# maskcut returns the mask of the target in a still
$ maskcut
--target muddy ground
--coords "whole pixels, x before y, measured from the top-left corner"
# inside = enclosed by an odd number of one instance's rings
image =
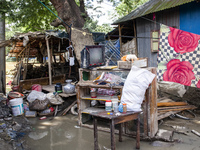
[[[33,118],[28,118],[28,122],[32,125],[32,131],[23,136],[22,138],[25,143],[22,145],[25,146],[20,149],[43,150],[94,150],[94,145],[93,130],[85,127],[79,127],[77,123],[78,117],[70,114],[65,115],[67,116],[60,116],[56,117],[52,120],[47,119],[43,120],[39,120],[39,117]],[[159,129],[165,129],[171,131],[175,131],[174,126],[179,127],[179,131],[174,132],[173,139],[172,137],[172,142],[164,142],[160,140],[155,139],[151,141],[141,140],[141,150],[199,150],[200,146],[199,141],[200,141],[200,137],[191,132],[191,130],[195,130],[200,132],[200,115],[197,115],[196,117],[190,120],[186,120],[175,117],[173,118],[166,118],[160,122]],[[131,150],[135,149],[135,139],[123,135],[123,142],[118,142],[118,135],[116,135],[116,150]],[[99,150],[110,150],[110,134],[106,132],[98,131],[99,143]],[[0,149],[4,150],[7,149],[12,149],[14,148],[10,145],[0,141],[1,143]],[[21,147],[16,147],[19,149]]]

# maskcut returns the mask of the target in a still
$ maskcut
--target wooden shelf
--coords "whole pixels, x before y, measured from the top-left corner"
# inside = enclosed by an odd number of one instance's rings
[[[81,111],[81,113],[88,114],[96,112],[100,112],[106,110],[102,108],[90,107],[89,107]]]
[[[98,95],[97,98],[91,98],[90,95],[85,96],[81,97],[81,99],[88,100],[98,100],[102,101],[111,100],[115,100],[119,102],[121,101],[119,101],[117,96],[113,96],[105,95],[106,96],[102,95]]]
[[[111,88],[111,86],[107,85],[97,85],[95,84],[91,81],[81,81],[83,82],[78,82],[77,85],[82,87],[86,87],[97,88]],[[123,88],[123,86],[112,86],[113,89],[119,89]]]

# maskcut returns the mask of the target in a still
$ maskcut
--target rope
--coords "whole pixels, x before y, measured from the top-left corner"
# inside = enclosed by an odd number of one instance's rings
[[[44,4],[39,0],[38,0],[40,3],[52,13],[65,24],[66,24],[70,29],[72,25],[73,24],[69,25],[65,22],[58,16],[51,10]]]

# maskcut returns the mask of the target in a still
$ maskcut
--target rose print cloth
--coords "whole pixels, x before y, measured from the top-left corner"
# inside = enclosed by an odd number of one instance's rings
[[[163,25],[161,25],[160,34],[160,39],[158,57],[158,67],[157,74],[158,80],[162,80],[167,81],[179,83],[188,86],[194,86],[200,88],[200,43],[199,45],[200,39],[200,35],[195,34],[184,31]]]

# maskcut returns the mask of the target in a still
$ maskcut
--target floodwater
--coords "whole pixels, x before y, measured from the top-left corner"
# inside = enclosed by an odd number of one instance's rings
[[[39,120],[39,118],[27,118],[32,123],[33,127],[33,131],[28,134],[26,139],[29,146],[32,150],[94,150],[94,145],[93,130],[85,127],[79,127],[77,123],[77,116],[72,115],[68,114],[65,116],[58,116],[51,120],[48,118],[44,120]],[[178,142],[169,143],[169,142],[154,141],[154,143],[150,141],[140,141],[141,150],[200,150],[200,146],[199,141],[200,141],[200,137],[192,133],[191,130],[194,129],[200,133],[200,117],[191,120],[185,120],[178,118],[174,118],[174,120],[167,120],[158,128],[164,128],[168,129],[172,131],[173,130],[171,126],[182,126],[185,130],[188,135],[186,135],[179,133],[174,133],[173,139],[177,139]],[[116,146],[116,150],[131,150],[135,149],[135,144],[136,142],[134,138],[126,137],[128,136],[123,136],[123,142],[118,142],[118,135],[115,136]],[[110,134],[106,132],[98,131],[98,138],[99,150],[111,150],[110,141]]]

